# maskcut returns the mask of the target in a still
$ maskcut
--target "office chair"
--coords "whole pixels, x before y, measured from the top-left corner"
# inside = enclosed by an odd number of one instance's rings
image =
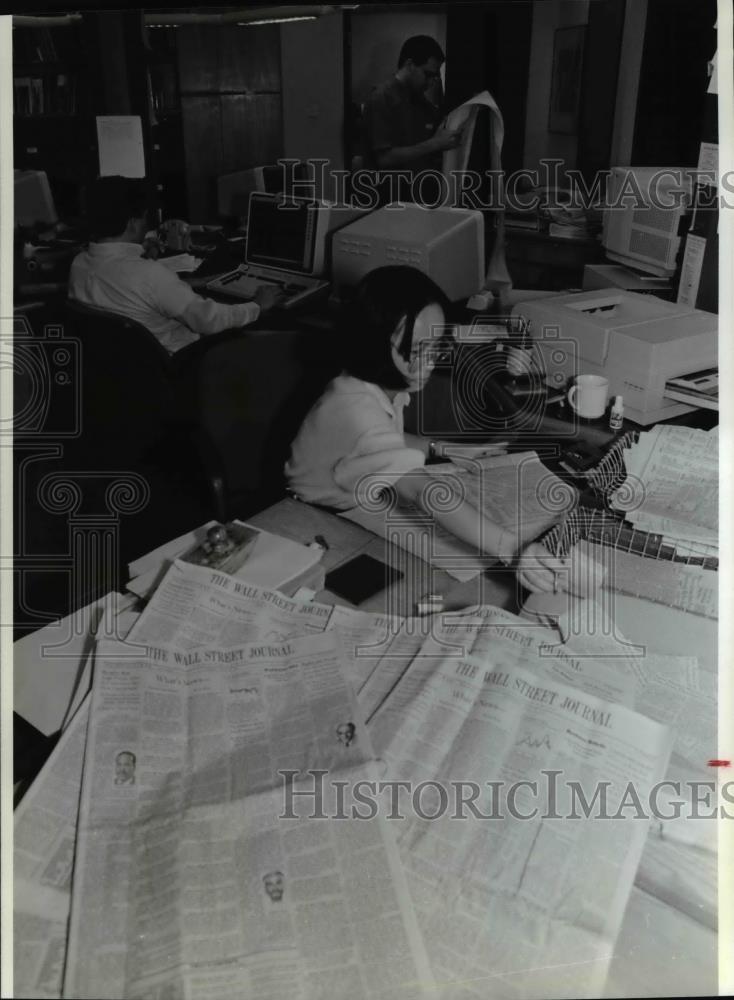
[[[81,438],[84,453],[89,459],[134,463],[161,446],[185,424],[176,385],[176,370],[173,360],[151,332],[139,323],[117,314],[69,299],[65,306],[68,332],[80,341],[81,403]]]
[[[245,330],[238,336],[213,345],[201,357],[198,368],[198,448],[212,489],[216,518],[221,521],[247,516],[285,496],[284,465],[301,422],[326,385],[338,372],[330,335],[286,330]]]

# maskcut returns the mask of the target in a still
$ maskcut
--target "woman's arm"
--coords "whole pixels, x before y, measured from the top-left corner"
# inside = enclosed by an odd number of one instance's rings
[[[519,544],[518,536],[486,518],[455,489],[449,480],[437,480],[419,468],[399,478],[395,484],[398,495],[402,500],[418,505],[435,519],[440,525],[478,551],[509,562],[515,557]],[[437,489],[441,489],[441,504],[432,502],[431,496]],[[453,498],[447,491],[454,493]]]
[[[453,453],[466,459],[477,459],[488,456],[506,453],[508,441],[490,442],[482,444],[469,445],[429,438],[405,432],[404,436],[407,447],[421,450],[428,458],[449,459]]]
[[[399,497],[405,501],[417,504],[429,514],[445,529],[480,552],[497,558],[507,565],[516,564],[519,582],[529,590],[551,592],[566,582],[567,574],[557,575],[553,568],[559,569],[559,559],[538,542],[531,542],[521,549],[521,543],[517,533],[501,527],[487,518],[456,491],[454,501],[446,491],[454,491],[450,480],[440,480],[442,492],[440,506],[430,500],[440,482],[421,470],[414,470],[397,480],[395,487]]]

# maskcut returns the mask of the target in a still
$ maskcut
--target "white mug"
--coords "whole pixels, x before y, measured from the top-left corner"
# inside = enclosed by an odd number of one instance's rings
[[[568,393],[568,401],[577,414],[584,418],[591,419],[603,416],[607,404],[609,388],[609,380],[599,375],[579,375]]]

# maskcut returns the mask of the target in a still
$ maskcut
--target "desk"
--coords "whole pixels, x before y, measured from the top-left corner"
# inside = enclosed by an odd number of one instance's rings
[[[391,544],[344,519],[299,501],[287,499],[280,502],[260,513],[248,518],[248,522],[258,527],[306,544],[318,534],[330,545],[322,560],[326,573],[360,554],[368,554],[402,571],[405,575],[386,590],[374,595],[359,606],[363,610],[379,612],[384,611],[396,615],[414,615],[416,602],[425,593],[440,593],[444,599],[445,610],[455,610],[477,604],[492,604],[514,612],[518,606],[514,571],[498,565],[467,582],[458,582],[445,571],[433,567],[395,545]],[[316,596],[321,602],[352,606],[342,598],[324,590]]]

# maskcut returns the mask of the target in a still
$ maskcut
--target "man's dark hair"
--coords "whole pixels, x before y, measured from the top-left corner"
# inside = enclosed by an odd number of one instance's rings
[[[121,176],[98,177],[89,188],[87,194],[87,213],[90,235],[94,238],[112,237],[120,234],[125,230],[129,219],[145,217],[147,206],[147,197],[144,183],[140,180],[125,178]]]
[[[446,314],[449,304],[442,290],[422,272],[414,268],[400,265],[377,268],[366,275],[359,284],[354,297],[347,307],[343,319],[342,337],[345,348],[344,371],[353,376],[389,389],[404,390],[409,384],[393,362],[391,338],[400,322],[405,316],[405,332],[399,351],[406,360],[410,358],[414,323],[417,315],[428,305],[438,304]]]
[[[398,70],[410,59],[417,66],[424,66],[430,58],[436,58],[440,64],[445,61],[445,55],[439,44],[432,37],[425,35],[417,35],[406,40],[401,48],[398,61]]]

